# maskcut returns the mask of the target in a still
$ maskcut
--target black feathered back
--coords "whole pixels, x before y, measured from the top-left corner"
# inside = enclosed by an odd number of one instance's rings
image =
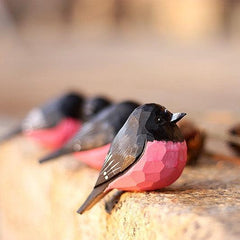
[[[102,110],[107,107],[111,104],[111,101],[108,99],[104,97],[92,97],[94,98],[87,99],[84,104],[83,111],[83,117],[84,121],[88,121],[89,120],[95,115]]]
[[[84,100],[82,96],[76,93],[72,92],[63,97],[61,101],[60,107],[60,111],[62,112],[65,117],[77,118],[81,118],[82,114],[82,107]]]

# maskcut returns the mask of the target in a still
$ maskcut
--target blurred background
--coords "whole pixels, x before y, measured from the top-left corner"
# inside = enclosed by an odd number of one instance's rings
[[[131,99],[143,102],[155,102],[166,106],[170,111],[187,112],[189,119],[198,120],[197,126],[205,126],[214,133],[225,132],[240,119],[239,93],[240,89],[240,0],[82,0],[0,0],[0,131],[8,127],[13,119],[23,117],[27,111],[52,97],[73,89],[88,95],[105,95],[116,101]],[[50,224],[46,221],[45,227],[53,223],[57,230],[66,228],[65,221],[71,212],[58,210],[62,203],[60,200],[69,201],[62,195],[72,196],[72,188],[59,188],[55,193],[62,193],[61,197],[50,201],[46,194],[50,180],[42,173],[38,173],[39,166],[34,167],[30,162],[17,161],[18,151],[12,150],[12,163],[6,159],[5,164],[9,162],[5,175],[2,186],[6,186],[12,205],[5,201],[5,210],[11,217],[9,226],[16,224],[17,228],[33,234],[48,232],[38,225],[46,214],[48,218],[52,205],[56,214]],[[224,142],[213,142],[208,145],[208,149],[226,153],[231,152]],[[31,157],[31,148],[27,145],[22,149],[29,161]],[[17,198],[23,203],[21,208],[13,209]],[[64,186],[65,178],[57,177],[57,183]],[[58,236],[72,236],[68,229],[63,235],[61,230]],[[70,220],[71,229],[76,225],[76,221]],[[73,206],[71,198],[66,210]],[[0,218],[0,224],[5,231],[3,222]],[[231,215],[234,208],[228,206]],[[24,146],[19,140],[19,149]],[[41,181],[34,181],[37,175]],[[22,193],[16,196],[16,189]],[[19,172],[19,165],[24,171]],[[235,179],[232,175],[228,180]],[[54,221],[60,216],[59,221]],[[229,228],[234,224],[228,224]]]
[[[57,95],[67,89],[74,89],[90,95],[99,94],[106,95],[115,100],[120,100],[128,98],[146,102],[156,102],[166,105],[169,109],[188,112],[217,111],[239,111],[240,67],[240,0],[234,0],[105,0],[100,2],[95,0],[0,0],[0,115],[20,116],[33,106],[41,103],[51,96]]]

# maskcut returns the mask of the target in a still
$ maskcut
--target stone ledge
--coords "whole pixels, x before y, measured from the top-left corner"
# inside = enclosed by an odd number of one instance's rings
[[[85,199],[95,182],[98,173],[94,170],[88,168],[69,157],[41,166],[37,163],[37,159],[46,152],[23,137],[19,137],[0,146],[0,205],[2,229],[2,240],[55,239],[61,240],[98,239],[162,239],[166,240],[185,239],[193,239],[236,240],[240,238],[240,189],[239,185],[240,179],[240,168],[232,165],[217,164],[203,164],[194,168],[186,168],[181,178],[172,186],[160,191],[145,193],[122,193],[120,200],[109,215],[105,210],[105,202],[112,198],[113,193],[95,206],[92,210],[81,216],[76,214],[76,210]]]

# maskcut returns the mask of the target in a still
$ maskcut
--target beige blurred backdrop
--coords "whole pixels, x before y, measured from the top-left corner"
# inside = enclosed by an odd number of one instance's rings
[[[239,111],[240,67],[240,1],[235,0],[105,0],[100,2],[95,0],[0,0],[0,114],[20,116],[31,107],[42,102],[50,97],[70,89],[78,90],[88,95],[106,95],[117,101],[125,99],[134,99],[144,102],[158,102],[174,110],[196,112],[217,110],[222,111]]]

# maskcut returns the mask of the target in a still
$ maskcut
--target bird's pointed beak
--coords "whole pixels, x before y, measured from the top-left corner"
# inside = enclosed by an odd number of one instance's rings
[[[172,116],[171,120],[170,121],[170,122],[175,123],[182,119],[186,114],[187,113],[173,113]]]

